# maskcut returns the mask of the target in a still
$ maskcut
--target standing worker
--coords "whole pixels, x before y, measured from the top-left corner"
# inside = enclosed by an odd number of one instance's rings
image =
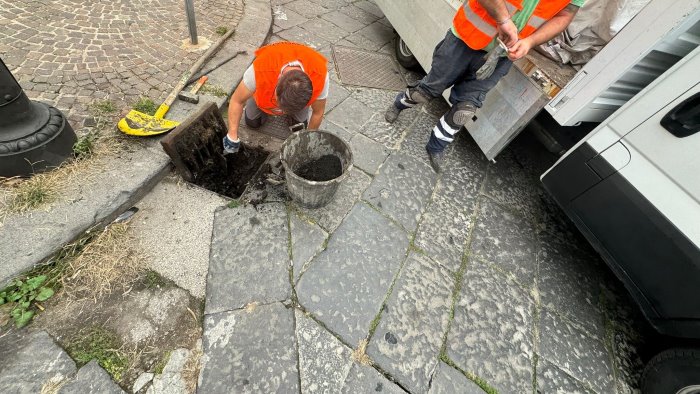
[[[431,165],[436,172],[440,172],[445,149],[459,130],[474,114],[477,108],[481,107],[486,95],[510,69],[512,62],[525,56],[530,49],[555,37],[567,27],[585,0],[467,0],[454,16],[452,28],[435,48],[430,72],[416,86],[407,88],[405,92],[399,94],[385,114],[386,121],[392,123],[397,119],[401,111],[439,96],[448,88],[453,87],[449,98],[452,108],[443,115],[433,129],[426,147]]]
[[[309,130],[317,130],[322,122],[329,88],[329,76],[327,68],[327,60],[323,55],[304,45],[291,42],[279,42],[262,47],[257,50],[252,64],[245,72],[241,81],[231,97],[228,109],[228,132],[223,141],[224,153],[237,153],[240,147],[240,141],[238,137],[238,127],[243,113],[246,126],[256,129],[263,125],[268,115],[289,115],[298,123],[290,128],[302,129],[305,125]]]

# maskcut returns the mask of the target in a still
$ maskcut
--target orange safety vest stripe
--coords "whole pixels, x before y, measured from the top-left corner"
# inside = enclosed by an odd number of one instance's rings
[[[309,76],[312,84],[312,96],[307,106],[313,103],[324,89],[327,70],[327,59],[316,51],[302,44],[291,42],[279,42],[262,47],[255,52],[256,58],[252,61],[255,74],[256,88],[254,95],[255,102],[261,110],[269,114],[275,114],[279,115],[275,92],[282,67],[291,62],[298,61],[303,65],[304,72]]]
[[[493,39],[497,32],[496,28],[497,24],[482,5],[476,0],[470,0],[458,9],[453,20],[453,26],[459,37],[471,48],[477,50],[484,49]],[[570,2],[570,0],[540,0],[527,24],[519,33],[519,38],[524,38],[530,35],[549,19],[565,8]],[[522,10],[522,5],[519,1],[513,0],[506,0],[506,5],[510,14],[513,15],[515,10]]]

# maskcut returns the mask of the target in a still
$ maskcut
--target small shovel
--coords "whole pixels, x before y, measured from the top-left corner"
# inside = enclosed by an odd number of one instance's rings
[[[124,133],[129,135],[140,136],[151,136],[166,133],[178,126],[180,122],[164,119],[165,114],[169,111],[170,107],[177,97],[178,93],[184,88],[188,78],[183,77],[175,88],[159,107],[153,116],[134,110],[132,110],[123,118],[118,122],[118,129]]]

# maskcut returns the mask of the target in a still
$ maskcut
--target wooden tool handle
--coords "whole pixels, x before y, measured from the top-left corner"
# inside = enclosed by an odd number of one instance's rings
[[[192,88],[190,92],[192,94],[196,94],[200,89],[207,81],[208,80],[208,76],[202,76]]]

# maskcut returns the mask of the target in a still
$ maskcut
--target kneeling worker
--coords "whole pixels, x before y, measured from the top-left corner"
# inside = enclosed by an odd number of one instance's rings
[[[236,153],[239,149],[238,127],[243,113],[246,125],[254,129],[259,128],[269,115],[289,115],[297,122],[305,124],[309,130],[317,130],[322,122],[329,88],[329,76],[327,68],[327,60],[323,55],[304,45],[291,42],[278,42],[258,49],[252,64],[245,72],[243,77],[230,99],[228,110],[228,133],[223,140],[224,153]]]
[[[386,121],[393,124],[401,111],[439,96],[448,88],[452,88],[449,100],[453,107],[442,116],[433,129],[426,148],[433,170],[440,172],[445,149],[462,126],[474,116],[476,109],[481,107],[486,95],[509,70],[514,61],[526,55],[530,49],[553,38],[567,27],[585,0],[466,0],[454,16],[452,28],[435,48],[430,72],[415,86],[398,95],[385,114]],[[500,58],[498,38],[508,48]],[[484,57],[488,53],[488,60]]]

